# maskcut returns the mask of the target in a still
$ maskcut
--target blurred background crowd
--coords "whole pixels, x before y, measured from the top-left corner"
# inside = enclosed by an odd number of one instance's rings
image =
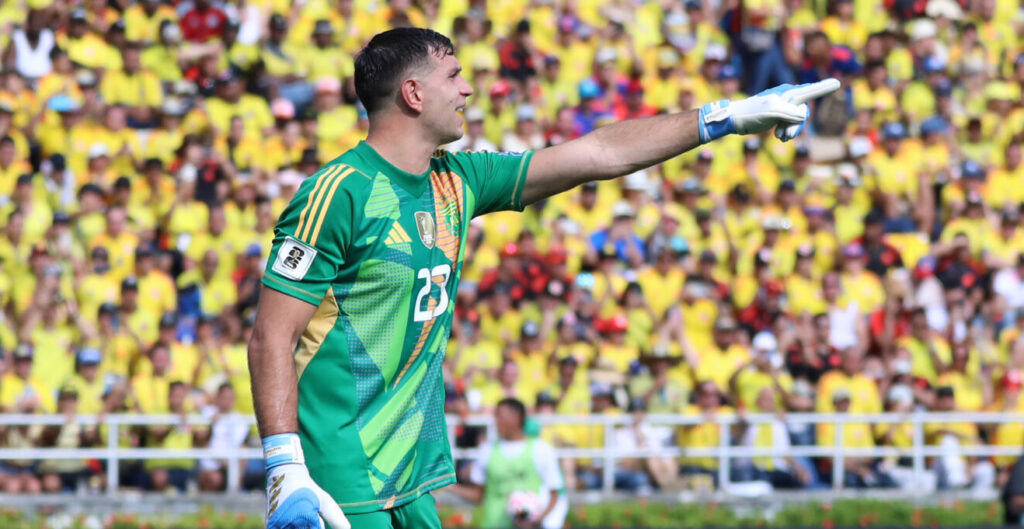
[[[214,425],[120,428],[121,447],[237,447],[256,438],[241,417],[253,413],[245,349],[274,222],[303,179],[366,136],[367,120],[352,86],[353,55],[375,32],[403,25],[430,27],[451,36],[474,94],[465,112],[466,135],[447,149],[525,151],[563,142],[614,121],[684,110],[721,98],[738,98],[780,83],[840,78],[844,89],[814,103],[813,121],[795,142],[735,135],[619,180],[586,185],[517,213],[490,214],[471,223],[445,376],[449,413],[490,412],[502,398],[517,397],[536,414],[633,414],[633,425],[613,433],[618,447],[718,447],[720,430],[710,422],[679,428],[650,425],[646,413],[704,417],[772,413],[776,423],[735,427],[733,443],[761,447],[836,444],[836,428],[786,423],[786,412],[1020,411],[1024,351],[1023,108],[1024,16],[1014,0],[137,0],[10,0],[0,5],[0,408],[5,413],[60,413],[70,418],[64,426],[2,428],[0,447],[105,447],[107,428],[75,424],[74,414],[205,414]],[[965,458],[960,450],[980,443],[1024,446],[1024,424],[945,423],[926,427],[925,442],[945,448],[921,481],[912,479],[907,459],[846,458],[842,476],[849,487],[985,488],[1003,481],[1016,458]],[[712,487],[718,472],[714,458],[627,459],[615,471],[615,487],[636,491]],[[8,493],[102,486],[99,462],[64,460],[0,463],[0,485]],[[122,484],[159,490],[193,484],[206,491],[224,487],[224,462],[158,460],[122,466]],[[781,456],[737,460],[730,478],[782,487],[820,487],[831,475],[828,462]],[[846,447],[911,446],[912,426],[863,423],[842,428]],[[558,447],[603,447],[604,428],[566,424],[534,432]],[[601,487],[601,460],[562,461],[567,487]],[[475,447],[482,431],[459,426],[456,444]],[[244,472],[261,489],[261,461]]]

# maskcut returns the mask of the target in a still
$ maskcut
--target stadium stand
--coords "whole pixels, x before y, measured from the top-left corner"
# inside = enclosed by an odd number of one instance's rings
[[[368,122],[352,85],[353,56],[375,32],[411,24],[450,34],[475,93],[466,112],[466,135],[447,149],[524,151],[564,142],[610,122],[690,109],[717,98],[735,98],[780,83],[840,78],[842,90],[815,103],[813,122],[795,142],[733,136],[619,180],[589,184],[516,213],[498,213],[473,220],[444,376],[449,414],[487,413],[504,397],[518,397],[539,414],[779,414],[778,422],[737,429],[736,444],[759,447],[834,445],[835,427],[788,424],[784,412],[867,413],[915,410],[1020,412],[1024,349],[1024,191],[1023,18],[1012,0],[749,0],[743,1],[565,0],[234,0],[16,0],[0,4],[0,411],[25,414],[200,413],[216,420],[211,428],[182,425],[120,428],[120,447],[259,446],[239,416],[253,413],[245,349],[275,221],[303,179],[365,137]],[[929,462],[930,483],[915,483],[899,458],[846,458],[843,481],[847,487],[989,487],[1006,481],[1017,457],[967,458],[958,451],[978,444],[1023,446],[1024,424],[930,424],[925,442],[949,449]],[[0,486],[8,493],[69,490],[104,479],[102,464],[91,460],[7,461],[0,463]],[[686,487],[718,477],[714,459],[691,457],[636,461],[616,471],[616,487],[637,491]],[[224,488],[225,469],[215,461],[165,460],[122,465],[121,486],[160,489],[195,483],[205,491]],[[731,479],[768,481],[777,487],[812,488],[831,481],[827,459],[755,457],[736,462]],[[0,428],[0,448],[107,446],[106,429],[66,424]],[[716,447],[719,430],[707,424],[625,430],[615,443],[651,446]],[[845,447],[910,446],[908,424],[850,423],[842,430]],[[538,433],[558,448],[598,448],[605,442],[603,426],[555,425]],[[568,486],[578,490],[602,486],[598,460],[563,460]],[[459,427],[457,446],[476,447],[483,429]]]

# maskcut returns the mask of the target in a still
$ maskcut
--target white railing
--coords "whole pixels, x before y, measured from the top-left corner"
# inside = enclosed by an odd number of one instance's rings
[[[925,471],[925,458],[944,455],[942,447],[925,444],[924,425],[930,423],[964,422],[981,424],[1024,423],[1024,414],[992,413],[946,413],[915,412],[907,414],[789,414],[784,418],[787,424],[835,424],[836,446],[792,446],[787,455],[797,457],[827,457],[832,459],[832,488],[842,490],[845,457],[911,457],[913,464],[914,477],[917,481]],[[0,460],[95,459],[107,461],[107,493],[115,493],[118,488],[120,460],[169,459],[212,459],[227,460],[227,483],[229,492],[236,492],[240,482],[240,460],[262,459],[262,449],[255,448],[210,449],[123,448],[118,445],[121,426],[148,426],[181,424],[181,416],[121,414],[105,416],[101,422],[107,429],[106,447],[71,449],[49,448],[13,449],[0,447]],[[718,480],[720,484],[728,483],[731,459],[779,455],[772,448],[733,446],[730,427],[742,420],[734,415],[716,416],[714,422],[719,427],[719,447],[689,448],[680,446],[627,450],[613,446],[615,427],[633,425],[633,419],[629,414],[579,416],[557,415],[534,415],[535,419],[544,426],[554,424],[604,426],[604,448],[560,448],[555,451],[560,458],[589,458],[602,460],[604,493],[613,492],[615,460],[642,457],[710,457],[718,459]],[[870,448],[844,448],[843,431],[845,423],[909,423],[913,425],[913,446],[904,448],[881,446]],[[1,414],[0,426],[37,425],[62,425],[68,420],[64,415]],[[454,429],[462,425],[486,427],[488,439],[494,439],[497,433],[490,415],[474,415],[466,418],[448,416],[449,441],[454,441]],[[964,456],[1019,456],[1024,454],[1024,447],[981,445],[960,448]],[[705,416],[653,415],[646,416],[646,423],[658,426],[686,426],[706,423]],[[750,414],[741,419],[751,425],[776,421],[778,416],[770,414]],[[470,459],[476,455],[476,449],[458,449],[453,447],[453,458]],[[74,419],[81,425],[100,424],[96,416],[82,415]],[[209,420],[193,414],[185,419],[189,425],[210,425]],[[250,425],[255,424],[255,417],[245,417]]]

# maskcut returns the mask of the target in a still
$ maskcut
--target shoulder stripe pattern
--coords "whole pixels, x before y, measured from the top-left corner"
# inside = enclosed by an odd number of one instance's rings
[[[317,242],[323,223],[333,199],[335,192],[342,181],[350,174],[355,171],[349,167],[333,179],[328,190],[322,206],[313,229],[310,241],[310,245],[315,246]]]
[[[310,193],[305,206],[301,213],[295,232],[296,239],[311,245],[315,245],[322,223],[338,185],[344,178],[354,171],[347,166],[340,164],[327,170],[319,177],[313,189]]]

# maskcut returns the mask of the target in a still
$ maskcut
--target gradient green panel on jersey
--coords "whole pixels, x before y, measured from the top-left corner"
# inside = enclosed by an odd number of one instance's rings
[[[311,476],[349,513],[365,513],[406,504],[426,492],[455,481],[445,421],[442,368],[465,247],[466,226],[474,216],[497,210],[522,210],[521,195],[531,154],[473,153],[445,154],[432,159],[430,170],[420,175],[405,173],[387,162],[363,142],[305,180],[279,220],[263,284],[318,307],[294,354],[299,383],[299,430]]]

